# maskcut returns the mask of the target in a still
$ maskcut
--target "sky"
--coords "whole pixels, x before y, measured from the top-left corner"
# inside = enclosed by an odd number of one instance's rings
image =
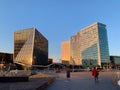
[[[13,33],[18,30],[20,30],[33,27],[37,28],[40,33],[41,33],[48,39],[49,43],[49,58],[53,58],[55,62],[59,62],[61,58],[61,43],[64,41],[69,41],[71,36],[76,35],[76,33],[80,31],[83,28],[96,22],[100,22],[106,25],[108,38],[109,51],[110,55],[113,55],[120,56],[120,42],[119,38],[120,34],[120,0],[0,0],[0,52],[4,52],[13,53],[14,51],[14,37]]]

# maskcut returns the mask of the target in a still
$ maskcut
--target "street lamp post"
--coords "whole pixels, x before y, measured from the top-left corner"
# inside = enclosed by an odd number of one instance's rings
[[[74,72],[74,60],[72,59],[71,58],[72,62],[72,68],[73,70],[72,71]]]
[[[109,67],[109,62],[107,58],[107,71]]]

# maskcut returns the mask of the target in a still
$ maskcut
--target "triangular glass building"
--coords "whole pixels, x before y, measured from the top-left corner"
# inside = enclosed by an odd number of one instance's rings
[[[22,30],[21,30],[14,32],[14,62],[17,63],[28,65],[47,65],[48,63],[48,40],[39,32],[38,31],[36,28],[30,28]]]

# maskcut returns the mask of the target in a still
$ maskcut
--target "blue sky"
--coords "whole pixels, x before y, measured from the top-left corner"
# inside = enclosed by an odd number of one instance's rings
[[[13,53],[13,33],[18,30],[24,29],[32,27],[36,27],[49,41],[49,57],[54,59],[55,63],[57,60],[58,62],[61,57],[61,42],[70,40],[71,36],[76,34],[81,29],[95,22],[100,22],[107,25],[108,42],[110,55],[120,55],[120,42],[119,38],[120,34],[120,0],[0,0],[0,52],[8,52]]]

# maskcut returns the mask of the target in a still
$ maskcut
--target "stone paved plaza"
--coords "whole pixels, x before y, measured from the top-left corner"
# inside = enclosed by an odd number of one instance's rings
[[[114,72],[100,72],[99,79],[99,83],[95,83],[94,80],[94,79],[91,74],[91,72],[75,72],[73,73],[73,71],[71,74],[71,78],[69,79],[66,78],[66,73],[58,73],[57,76],[56,81],[49,86],[48,87],[46,90],[120,90],[120,87],[117,85],[113,85],[112,81],[113,73]]]
[[[99,75],[99,82],[97,83],[94,82],[94,78],[92,77],[92,73],[90,72],[71,72],[71,78],[69,79],[66,78],[66,72],[56,73],[52,72],[48,73],[52,75],[40,74],[39,74],[31,76],[29,82],[25,82],[3,83],[1,81],[0,86],[0,90],[45,90],[43,89],[48,90],[120,90],[120,86],[116,85],[113,84],[112,79],[115,74],[114,75],[113,71],[109,71],[105,72],[100,72]],[[54,77],[54,76],[56,76],[56,81]],[[50,83],[53,82],[52,84]]]

